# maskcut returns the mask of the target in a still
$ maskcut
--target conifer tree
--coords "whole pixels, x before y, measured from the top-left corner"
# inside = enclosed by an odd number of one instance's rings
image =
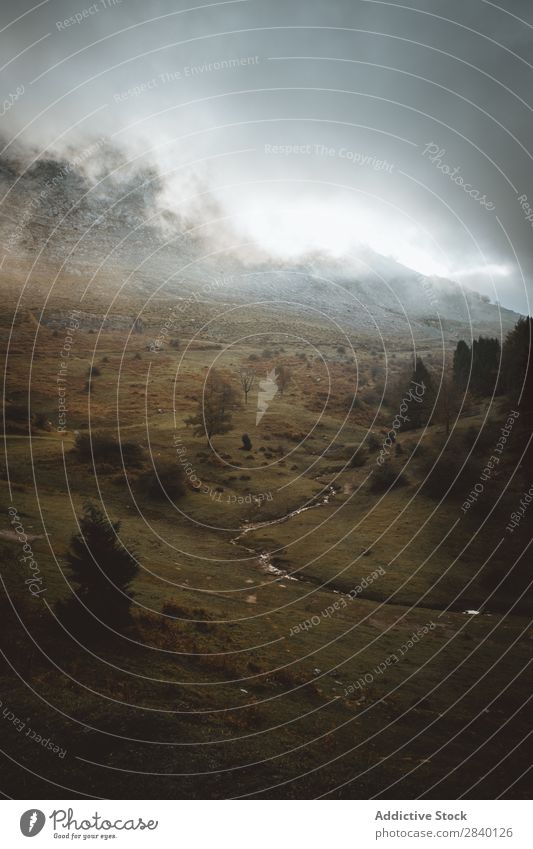
[[[453,360],[453,374],[454,382],[460,390],[465,390],[469,381],[469,377],[471,368],[471,349],[465,341],[460,340],[457,344]]]
[[[130,617],[131,595],[130,586],[138,571],[138,567],[134,556],[124,548],[118,536],[121,522],[113,522],[97,507],[88,503],[80,520],[80,532],[72,538],[67,559],[74,581],[77,585],[76,594],[85,606],[95,617],[111,627],[119,627],[128,623]]]

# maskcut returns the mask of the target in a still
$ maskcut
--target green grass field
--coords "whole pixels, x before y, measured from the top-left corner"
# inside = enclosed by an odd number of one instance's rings
[[[521,593],[527,581],[512,582],[507,574],[524,547],[521,535],[505,536],[505,524],[524,486],[513,474],[520,443],[511,443],[497,481],[471,516],[460,509],[470,487],[440,502],[421,488],[428,457],[435,457],[445,436],[442,425],[399,434],[395,466],[405,471],[406,485],[383,492],[371,491],[377,453],[366,449],[369,430],[382,442],[395,410],[379,406],[384,365],[369,339],[351,340],[357,351],[357,368],[329,330],[306,318],[298,327],[286,317],[260,339],[241,341],[257,327],[270,326],[268,312],[246,312],[228,322],[227,339],[192,334],[187,322],[206,323],[215,308],[195,304],[179,331],[180,349],[147,350],[160,324],[161,304],[150,306],[143,333],[76,331],[67,367],[67,431],[58,433],[57,357],[66,331],[37,322],[37,302],[18,315],[8,353],[3,509],[5,518],[1,535],[4,626],[8,635],[0,684],[1,706],[67,751],[61,759],[3,720],[3,748],[13,776],[9,792],[26,797],[63,798],[67,787],[80,796],[136,798],[307,797],[329,794],[343,798],[459,797],[528,796],[526,748],[516,747],[529,730],[527,668],[531,660],[530,597]],[[131,624],[125,636],[78,643],[56,620],[56,604],[72,596],[66,554],[88,498],[121,523],[120,538],[139,562]],[[184,424],[201,397],[206,373],[214,363],[239,392],[238,367],[254,367],[259,382],[280,361],[291,367],[292,381],[256,425],[257,387],[233,414],[231,430],[213,438],[213,450]],[[86,461],[75,448],[76,433],[104,434],[142,447],[142,465]],[[203,485],[173,500],[153,498],[142,482],[153,467],[177,474],[186,461]],[[16,507],[47,590],[34,599],[24,585],[25,567],[6,510]],[[29,402],[50,422],[48,429],[8,421],[11,407]],[[484,408],[475,404],[453,431],[458,445],[470,428],[482,429]],[[387,374],[392,378],[409,363],[409,355],[399,340]],[[1,327],[6,343],[12,313],[6,308]],[[367,460],[360,466],[351,459],[360,444]],[[253,448],[242,451],[241,434],[249,434]],[[68,299],[57,296],[56,312],[67,309]],[[100,370],[86,387],[91,363]],[[496,427],[503,413],[490,410]],[[96,295],[84,311],[99,307]],[[357,403],[349,409],[357,385]]]

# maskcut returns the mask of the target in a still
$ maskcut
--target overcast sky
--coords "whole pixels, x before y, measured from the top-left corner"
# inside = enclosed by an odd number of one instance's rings
[[[360,241],[425,273],[452,277],[519,311],[531,313],[527,295],[533,295],[533,209],[533,6],[530,0],[458,0],[406,0],[405,4],[375,0],[248,0],[220,3],[170,2],[47,0],[35,6],[16,0],[3,0],[0,15],[3,105],[0,130],[8,143],[37,146],[39,151],[83,148],[101,134],[168,173],[164,202],[178,209],[195,174],[214,194],[240,237],[254,240],[277,256],[293,256],[314,246],[342,255]]]

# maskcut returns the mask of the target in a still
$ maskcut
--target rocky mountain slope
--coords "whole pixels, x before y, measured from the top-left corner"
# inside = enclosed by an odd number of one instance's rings
[[[41,159],[31,164],[13,155],[0,159],[0,226],[1,274],[6,281],[14,268],[30,270],[36,279],[66,276],[80,281],[99,280],[127,280],[129,290],[147,297],[157,289],[174,298],[199,297],[215,303],[271,302],[281,308],[287,300],[316,316],[320,314],[352,331],[417,340],[444,337],[451,341],[480,334],[504,336],[515,323],[518,315],[449,280],[426,277],[366,248],[342,260],[316,254],[289,265],[258,255],[244,259],[225,249],[223,236],[213,245],[212,235],[202,221],[180,219],[160,205],[161,179],[153,168],[128,168],[107,149],[101,149],[89,164],[57,159]]]

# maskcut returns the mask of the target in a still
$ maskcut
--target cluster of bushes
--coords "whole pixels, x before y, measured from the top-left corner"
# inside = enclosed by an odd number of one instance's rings
[[[365,403],[372,407],[376,407],[382,403],[382,397],[381,393],[378,389],[370,387],[364,387],[359,393],[361,400]]]
[[[367,461],[368,457],[368,451],[363,448],[359,447],[350,459],[349,464],[350,468],[359,468],[365,465]]]
[[[364,409],[361,393],[357,394],[354,397],[353,393],[347,393],[340,399],[339,408],[343,411],[355,411]],[[325,402],[329,399],[325,392],[322,398],[321,393],[317,393],[317,397],[318,397]]]
[[[115,467],[124,465],[129,468],[135,468],[141,470],[136,475],[134,484],[138,491],[152,499],[163,501],[168,498],[173,500],[182,497],[186,492],[186,481],[183,469],[179,466],[157,469],[153,468],[142,470],[142,465],[145,457],[142,447],[136,443],[125,441],[120,443],[106,434],[98,433],[80,433],[76,436],[75,448],[80,459],[84,461],[95,461],[100,467],[104,466]]]
[[[283,347],[271,348],[266,347],[261,353],[261,358],[266,359],[271,359],[276,356],[286,351]]]
[[[369,452],[372,453],[376,452],[381,446],[382,442],[376,434],[372,432],[369,432],[366,438],[366,444]]]
[[[27,433],[30,428],[32,432],[35,430],[44,430],[49,431],[51,428],[47,415],[42,412],[33,412],[30,414],[27,404],[12,404],[5,407],[6,428],[6,433],[18,434],[23,433]]]
[[[298,443],[304,440],[308,435],[305,431],[296,431],[289,430],[285,431],[281,431],[274,434],[275,437],[289,441]],[[263,436],[263,440],[267,441],[267,436]]]
[[[124,464],[135,467],[142,464],[144,452],[139,444],[128,441],[120,442],[106,434],[98,433],[78,433],[75,440],[75,448],[80,459],[86,461],[93,460],[111,465],[120,465]]]
[[[478,461],[471,457],[466,460],[467,453],[458,451],[452,447],[445,450],[437,461],[433,455],[424,462],[423,472],[426,477],[423,486],[424,493],[431,497],[439,500],[445,497],[462,497],[479,479],[481,467]]]
[[[163,605],[162,612],[164,615],[172,619],[187,623],[194,622],[195,628],[201,633],[207,633],[216,630],[216,626],[211,622],[212,616],[205,608],[188,608],[172,600],[167,602]]]
[[[137,484],[142,491],[144,493],[155,500],[176,499],[182,497],[186,491],[186,484],[184,470],[179,466],[175,468],[169,468],[162,470],[151,469],[144,472],[137,478]]]
[[[393,488],[397,488],[405,486],[409,482],[405,473],[401,471],[390,461],[386,461],[381,465],[376,466],[370,479],[369,486],[370,491],[374,493],[381,493]]]

